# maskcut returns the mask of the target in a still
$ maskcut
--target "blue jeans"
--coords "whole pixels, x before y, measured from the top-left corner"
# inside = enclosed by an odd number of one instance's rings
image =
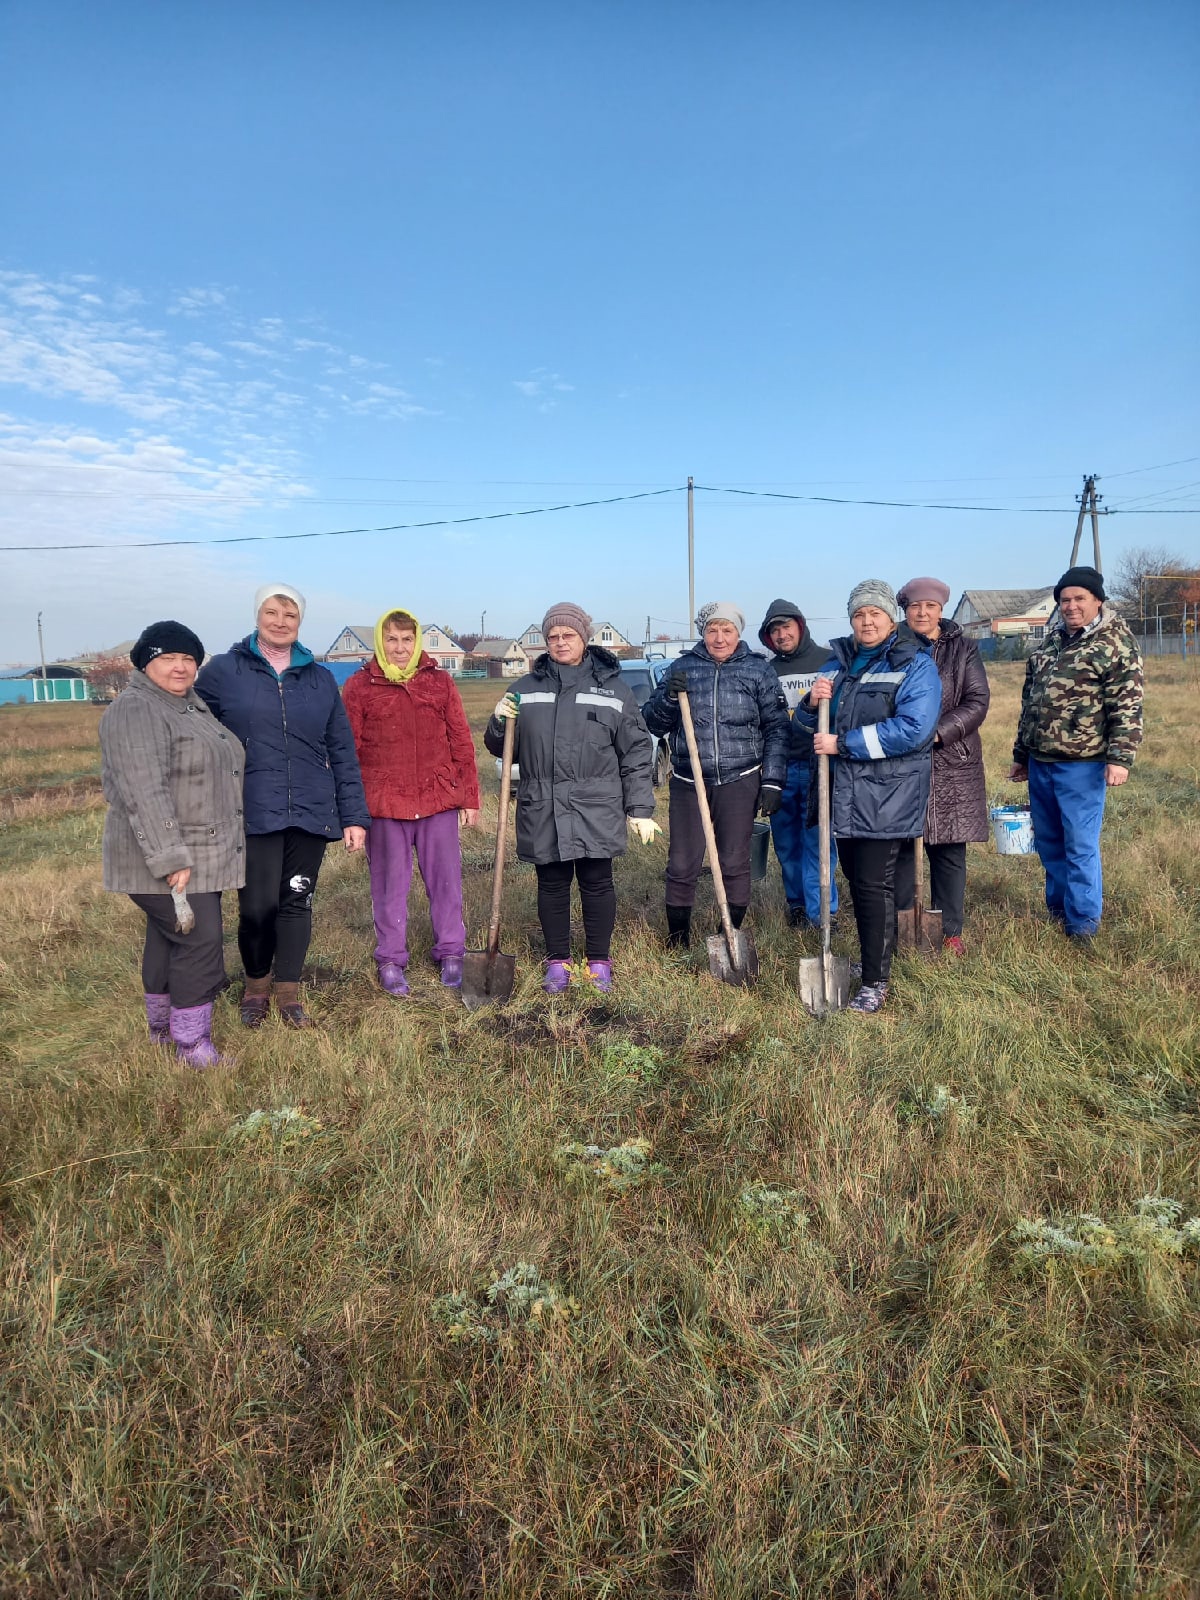
[[[806,762],[790,762],[780,806],[770,820],[775,852],[780,863],[787,902],[790,907],[803,907],[810,921],[817,923],[820,917],[820,892],[819,827],[806,825],[811,770]],[[836,847],[831,839],[830,850],[831,897],[831,915],[838,911],[838,892],[834,871],[837,860]]]
[[[1046,903],[1052,917],[1062,921],[1068,935],[1091,935],[1099,928],[1103,907],[1100,837],[1106,794],[1106,761],[1047,761],[1032,759],[1028,762],[1030,803],[1035,845],[1046,873]]]

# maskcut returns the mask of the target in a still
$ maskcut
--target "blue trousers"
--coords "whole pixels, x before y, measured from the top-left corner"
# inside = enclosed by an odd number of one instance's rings
[[[1030,803],[1035,845],[1046,873],[1046,903],[1051,916],[1062,922],[1068,935],[1093,935],[1100,923],[1103,907],[1100,837],[1106,794],[1106,761],[1047,761],[1032,759],[1028,762]]]
[[[820,891],[819,828],[806,826],[811,769],[806,762],[790,762],[780,806],[770,820],[775,853],[780,863],[787,902],[790,907],[803,907],[810,921],[817,922],[820,916]],[[831,838],[830,851],[831,894],[831,915],[838,911],[838,894],[835,870],[837,859],[836,847]]]

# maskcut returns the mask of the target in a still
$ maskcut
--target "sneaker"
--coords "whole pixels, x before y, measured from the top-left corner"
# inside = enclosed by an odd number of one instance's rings
[[[384,962],[378,966],[378,980],[381,988],[392,997],[405,997],[409,995],[409,988],[404,968],[393,962]]]
[[[846,1009],[864,1014],[874,1014],[883,1008],[888,992],[888,983],[880,983],[872,985],[862,985]]]
[[[965,955],[965,948],[961,936],[955,935],[945,936],[943,943],[944,952],[955,957],[961,957]]]
[[[548,960],[546,964],[546,968],[542,987],[547,994],[560,994],[566,992],[571,980],[571,962],[562,960]]]
[[[594,988],[601,993],[610,993],[613,987],[612,974],[612,962],[607,960],[589,960],[587,964],[587,977]]]
[[[460,988],[462,983],[463,967],[463,957],[449,956],[442,959],[440,964],[441,974],[441,983],[443,987]]]

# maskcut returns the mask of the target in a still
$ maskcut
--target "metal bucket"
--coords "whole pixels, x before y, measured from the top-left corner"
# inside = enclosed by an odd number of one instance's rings
[[[990,814],[997,853],[1008,855],[1023,855],[1035,853],[1032,817],[1029,808],[1025,806],[1001,806],[991,808]]]
[[[767,819],[759,818],[753,824],[751,842],[751,881],[762,881],[767,873],[770,836],[770,824]]]

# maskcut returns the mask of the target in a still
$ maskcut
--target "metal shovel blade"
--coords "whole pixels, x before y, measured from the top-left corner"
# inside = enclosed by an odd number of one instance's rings
[[[461,994],[462,1003],[470,1011],[487,1004],[503,1004],[511,997],[515,980],[515,957],[496,951],[479,950],[464,952]]]
[[[934,956],[940,955],[943,942],[943,911],[924,908],[897,911],[897,950],[913,950],[919,953]]]
[[[816,1017],[822,1017],[833,1011],[845,1008],[851,996],[853,981],[848,958],[837,956],[802,958],[799,963],[798,978],[799,995],[807,1010]]]
[[[710,973],[720,981],[737,986],[752,986],[757,979],[759,972],[759,958],[752,939],[745,930],[734,930],[732,952],[724,933],[708,936],[707,943]]]

